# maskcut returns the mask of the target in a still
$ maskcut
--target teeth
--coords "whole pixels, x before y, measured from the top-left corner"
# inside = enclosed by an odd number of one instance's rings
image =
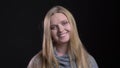
[[[58,35],[61,37],[65,36],[66,33],[62,34]]]
[[[66,34],[63,34],[59,36],[64,36]]]

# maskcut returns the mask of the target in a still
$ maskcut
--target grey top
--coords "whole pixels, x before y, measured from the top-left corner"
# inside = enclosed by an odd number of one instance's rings
[[[57,56],[57,52],[55,51],[54,50],[55,56],[57,59],[60,65],[60,67],[58,68],[71,68],[69,57],[66,53],[64,56]],[[40,67],[42,63],[41,64],[40,53],[37,54],[32,58],[27,67],[28,68],[42,68]],[[94,58],[90,55],[89,54],[90,63],[89,61],[90,68],[98,68],[98,66]],[[72,62],[73,68],[78,68],[75,66],[77,66],[75,61]],[[55,66],[55,68],[56,68],[56,67]]]
[[[68,54],[66,54],[63,56],[57,56],[57,51],[55,49],[55,52],[54,52],[57,59],[60,65],[59,68],[71,68],[70,62]],[[90,68],[98,68],[98,66],[94,58],[92,58],[94,57],[90,55],[89,57],[90,61],[89,64],[90,62]],[[74,68],[77,68],[76,65],[75,61],[73,62]]]
[[[92,68],[99,68],[96,61],[93,56],[89,55],[90,63],[89,63],[91,67]]]
[[[63,56],[58,56],[56,51],[55,50],[55,55],[57,59],[59,64],[60,64],[60,67],[58,68],[71,68],[70,63],[70,62],[68,54],[66,54]]]

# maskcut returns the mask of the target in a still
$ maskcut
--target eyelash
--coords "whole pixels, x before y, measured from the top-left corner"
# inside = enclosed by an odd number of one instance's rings
[[[54,26],[50,27],[51,30],[53,30],[57,29],[57,26]],[[64,26],[68,24],[68,22],[62,22],[61,24]]]
[[[69,22],[62,22],[62,24],[63,26],[67,24]]]
[[[56,26],[52,26],[51,29],[52,30],[56,29],[57,27]]]

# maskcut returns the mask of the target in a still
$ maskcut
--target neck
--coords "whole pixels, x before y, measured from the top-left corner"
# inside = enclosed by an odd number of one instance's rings
[[[58,56],[62,56],[66,54],[67,52],[68,44],[59,44],[55,45],[57,53]]]

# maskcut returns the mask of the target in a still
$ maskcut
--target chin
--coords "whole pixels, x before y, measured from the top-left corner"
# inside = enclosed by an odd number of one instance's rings
[[[64,39],[59,41],[61,42],[59,43],[68,43],[69,41],[69,39]]]

